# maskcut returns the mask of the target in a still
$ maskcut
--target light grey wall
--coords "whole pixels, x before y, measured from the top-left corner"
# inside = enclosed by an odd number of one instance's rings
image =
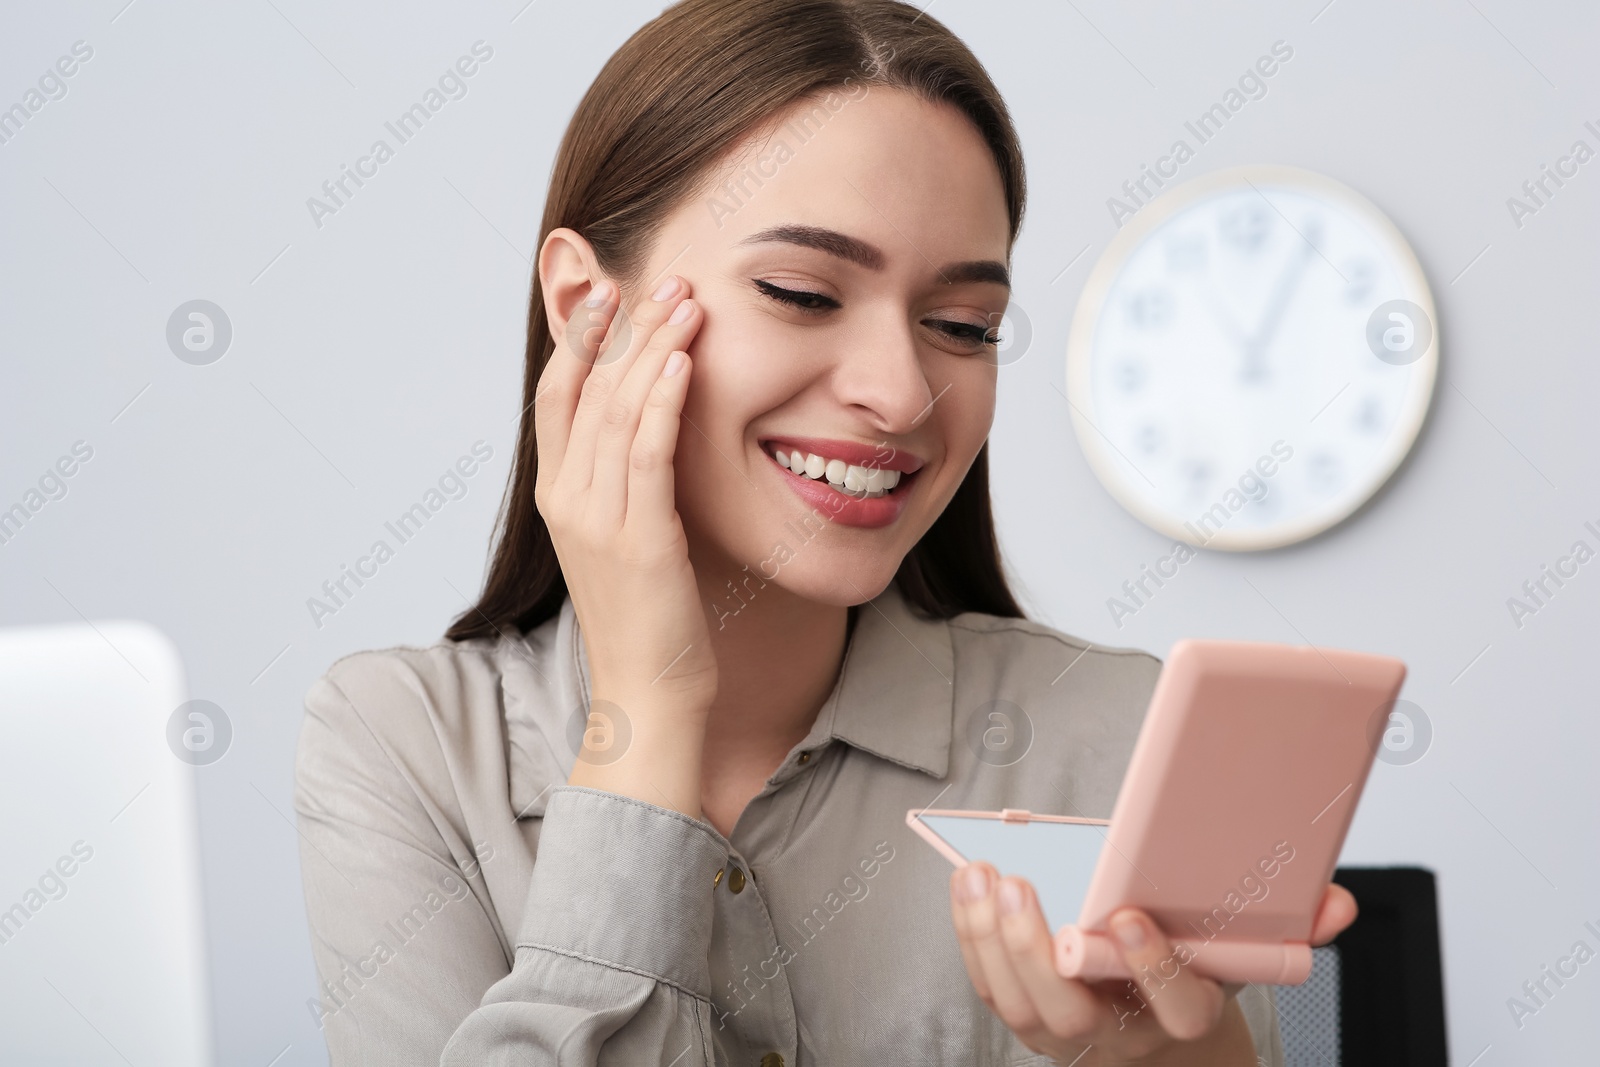
[[[1382,650],[1409,662],[1406,696],[1426,712],[1435,736],[1420,762],[1376,768],[1345,853],[1345,863],[1419,863],[1439,872],[1451,1043],[1458,1063],[1569,1063],[1592,1051],[1600,962],[1587,965],[1519,1028],[1505,1002],[1600,923],[1594,662],[1600,563],[1592,563],[1518,629],[1505,602],[1600,519],[1595,450],[1598,160],[1517,228],[1504,201],[1600,122],[1599,17],[1590,5],[1477,0],[1399,5],[1367,0],[1177,5],[936,0],[931,11],[968,40],[998,80],[1023,128],[1033,194],[1014,272],[1036,335],[1025,357],[1004,371],[993,443],[996,505],[1009,561],[1035,615],[1096,642],[1166,651],[1179,636],[1216,636]],[[183,648],[195,694],[223,705],[236,727],[232,751],[201,774],[200,805],[219,1046],[225,1064],[316,1065],[326,1058],[305,1002],[313,990],[288,792],[302,693],[335,657],[360,648],[432,641],[476,587],[514,433],[529,264],[551,157],[572,106],[606,57],[659,2],[316,5],[294,0],[215,5],[183,0],[111,0],[8,11],[0,38],[0,108],[15,102],[80,39],[94,54],[0,151],[0,507],[8,507],[80,439],[94,456],[0,553],[0,625],[134,616],[155,622]],[[1119,629],[1104,602],[1168,544],[1117,507],[1085,466],[1058,391],[1068,320],[1087,271],[1116,230],[1104,202],[1279,39],[1295,56],[1183,173],[1271,161],[1316,169],[1355,186],[1387,211],[1416,247],[1438,299],[1444,357],[1434,408],[1413,458],[1370,508],[1313,543],[1262,555],[1203,554]],[[315,626],[305,603],[481,439],[494,458],[335,615]],[[425,128],[319,228],[305,204],[480,39],[494,54]],[[165,340],[168,316],[193,298],[220,304],[234,328],[227,355],[207,367],[180,362]]]

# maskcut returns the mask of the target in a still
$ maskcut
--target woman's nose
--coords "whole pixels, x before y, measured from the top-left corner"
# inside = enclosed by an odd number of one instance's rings
[[[864,411],[877,430],[887,435],[907,434],[927,418],[935,399],[926,376],[912,324],[903,321],[883,322],[864,329],[849,340],[847,349],[839,353],[833,375],[834,389],[841,403]]]

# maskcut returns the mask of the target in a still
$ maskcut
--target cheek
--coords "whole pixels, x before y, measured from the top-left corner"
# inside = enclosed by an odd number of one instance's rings
[[[737,457],[727,449],[737,445],[749,423],[783,404],[804,388],[803,353],[794,351],[795,341],[765,316],[737,310],[710,312],[689,348],[694,367],[684,412],[703,433],[702,447],[707,437],[737,462]]]
[[[991,431],[996,406],[996,367],[974,360],[961,365],[948,381],[948,387],[938,403],[945,421],[944,438],[952,465],[966,467],[976,455]]]
[[[693,366],[674,459],[677,475],[677,497],[682,518],[701,530],[733,528],[747,511],[749,486],[745,479],[754,465],[765,461],[749,437],[751,423],[789,401],[805,387],[798,360],[762,316],[717,311],[709,316],[689,348]]]
[[[994,367],[979,363],[975,366],[961,365],[942,382],[931,382],[935,396],[944,390],[934,409],[940,422],[938,433],[944,453],[936,490],[927,500],[931,511],[941,512],[953,497],[987,439],[992,427],[996,398]]]

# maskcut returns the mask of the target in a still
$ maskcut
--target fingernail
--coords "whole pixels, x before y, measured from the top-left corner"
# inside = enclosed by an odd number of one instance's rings
[[[988,880],[986,870],[975,865],[969,865],[963,877],[967,902],[973,902],[988,896]]]
[[[585,306],[593,308],[603,306],[612,299],[614,287],[610,280],[603,280],[595,285],[584,302]]]
[[[682,351],[674,351],[669,356],[662,373],[662,378],[669,378],[674,376],[681,370],[686,358]]]
[[[692,300],[684,299],[676,308],[669,319],[667,323],[674,325],[680,324],[688,319],[692,313],[694,308]]]
[[[663,302],[670,298],[678,291],[679,279],[674,274],[664,280],[653,295],[653,299],[658,302]]]
[[[999,911],[1004,915],[1019,914],[1024,908],[1024,896],[1019,884],[1009,881],[1002,881],[999,890]]]
[[[1135,950],[1141,948],[1145,942],[1145,931],[1142,923],[1134,919],[1126,919],[1113,923],[1113,930],[1123,946],[1131,950]]]

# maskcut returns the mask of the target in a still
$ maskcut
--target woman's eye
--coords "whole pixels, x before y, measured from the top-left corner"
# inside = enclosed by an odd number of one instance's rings
[[[926,320],[926,324],[960,343],[974,348],[990,345],[999,345],[1003,340],[997,327],[982,326],[967,322],[934,319]]]
[[[999,345],[1002,341],[998,328],[955,320],[929,319],[923,323],[960,346],[974,350],[989,345]],[[788,289],[761,279],[752,279],[758,290],[770,298],[809,314],[819,314],[842,307],[841,303],[833,298],[813,291]]]
[[[807,312],[819,312],[840,307],[839,302],[823,294],[807,291],[782,288],[764,280],[755,279],[755,286],[768,297]]]

